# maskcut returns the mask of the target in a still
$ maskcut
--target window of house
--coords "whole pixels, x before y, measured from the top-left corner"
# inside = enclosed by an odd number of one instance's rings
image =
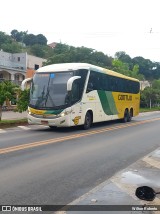
[[[18,74],[16,75],[15,76],[15,80],[19,81],[20,77]]]
[[[35,64],[35,70],[39,69],[39,65]]]
[[[18,57],[18,63],[20,61],[20,57]]]
[[[0,74],[0,79],[3,79],[3,74]]]

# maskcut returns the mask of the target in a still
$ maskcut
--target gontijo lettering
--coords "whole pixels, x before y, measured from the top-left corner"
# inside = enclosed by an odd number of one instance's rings
[[[121,100],[132,101],[132,95],[118,95],[118,100]]]

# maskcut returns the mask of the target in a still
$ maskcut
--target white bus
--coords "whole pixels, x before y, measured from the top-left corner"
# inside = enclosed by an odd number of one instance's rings
[[[125,122],[130,121],[132,117],[138,115],[139,111],[140,97],[140,84],[138,80],[118,73],[113,71],[89,64],[85,63],[65,63],[61,64],[55,64],[39,68],[31,81],[30,94],[30,98],[28,110],[28,120],[29,124],[44,124],[50,127],[68,127],[72,126],[83,125],[84,129],[89,129],[92,124],[98,122],[119,119],[121,119]],[[31,79],[27,79],[22,82],[22,88],[25,88],[26,82]]]

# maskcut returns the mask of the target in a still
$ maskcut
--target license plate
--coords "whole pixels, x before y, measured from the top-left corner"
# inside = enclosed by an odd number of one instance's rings
[[[46,125],[48,125],[48,121],[41,121],[41,124]]]

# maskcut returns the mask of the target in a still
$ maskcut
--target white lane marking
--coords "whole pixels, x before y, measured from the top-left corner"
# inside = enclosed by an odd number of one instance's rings
[[[5,133],[6,131],[2,129],[0,129],[0,133]]]
[[[17,126],[22,129],[27,130],[32,129],[26,126]]]
[[[160,161],[158,161],[150,157],[144,157],[142,160],[148,164],[156,168],[160,169]]]

